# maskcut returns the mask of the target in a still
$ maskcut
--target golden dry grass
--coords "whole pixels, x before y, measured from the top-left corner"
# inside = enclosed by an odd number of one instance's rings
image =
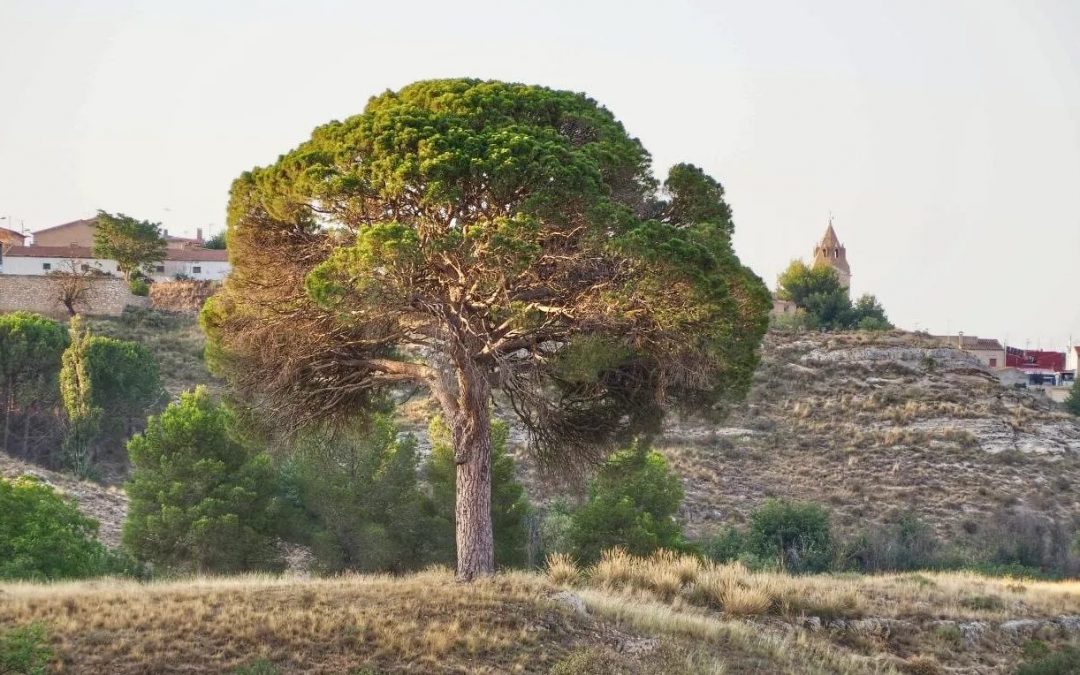
[[[605,552],[596,564],[579,574],[586,586],[602,590],[637,589],[665,601],[677,600],[738,616],[778,615],[790,618],[809,616],[858,618],[865,616],[916,620],[935,619],[1000,621],[1021,618],[1051,618],[1063,615],[1080,615],[1080,581],[1045,581],[984,576],[968,572],[862,575],[851,574],[794,576],[777,572],[752,572],[740,563],[719,565],[690,556],[661,551],[647,558],[633,556],[618,548]],[[557,583],[567,583],[580,576],[576,571],[573,575],[560,570]],[[559,565],[567,565],[567,559],[560,558]]]
[[[0,627],[42,621],[52,637],[59,673],[221,672],[259,660],[273,663],[285,672],[354,672],[366,667],[377,672],[453,673],[460,672],[546,672],[573,648],[597,641],[586,629],[587,621],[550,600],[552,589],[535,575],[509,574],[467,585],[457,584],[449,571],[431,571],[407,577],[353,576],[318,581],[268,577],[204,578],[149,584],[111,580],[46,585],[0,584]]]

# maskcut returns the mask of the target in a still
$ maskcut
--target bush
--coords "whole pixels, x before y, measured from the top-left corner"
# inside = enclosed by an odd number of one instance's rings
[[[1066,410],[1075,415],[1080,416],[1080,378],[1073,385],[1068,396],[1064,402]]]
[[[1023,664],[1015,671],[1015,675],[1066,675],[1072,673],[1080,673],[1080,648],[1073,646],[1066,646],[1061,650],[1033,660]]]
[[[517,480],[513,458],[507,452],[508,426],[500,420],[493,420],[491,427],[491,515],[493,528],[496,565],[502,567],[520,567],[525,565],[527,557],[527,537],[526,522],[530,509],[523,487]],[[451,542],[453,538],[456,474],[453,445],[449,431],[442,419],[436,417],[428,428],[433,448],[425,469],[426,477],[432,489],[435,510],[441,520],[451,526],[445,531]],[[451,556],[446,562],[453,562],[452,547]]]
[[[574,555],[580,561],[590,563],[599,559],[602,551],[619,547],[634,555],[647,555],[659,548],[678,550],[686,547],[681,529],[675,517],[684,494],[678,477],[670,472],[663,457],[640,442],[616,453],[609,458],[589,485],[587,502],[574,512],[568,538]]]
[[[48,645],[44,626],[38,622],[23,627],[10,629],[0,634],[0,673],[6,674],[35,675],[44,675],[47,671],[47,665],[53,654],[52,650]]]
[[[783,568],[791,572],[819,572],[829,569],[832,556],[832,539],[828,512],[821,505],[780,500],[768,500],[752,514],[747,546],[751,553],[776,560]]]
[[[1046,515],[1023,508],[1004,509],[996,515],[985,528],[988,549],[985,553],[986,562],[996,566],[1013,566],[1036,569],[1044,573],[1056,575],[1071,575],[1080,570],[1080,563],[1072,552],[1074,533],[1062,523]]]
[[[92,336],[87,341],[85,355],[87,372],[91,383],[91,405],[100,410],[101,429],[107,440],[119,443],[118,439],[127,439],[136,429],[136,425],[144,420],[148,412],[161,403],[165,395],[160,383],[158,367],[150,351],[139,343],[100,336]]]
[[[132,438],[128,444],[133,471],[127,490],[130,500],[123,533],[124,544],[138,560],[154,563],[171,570],[207,572],[236,572],[261,569],[280,569],[281,561],[275,550],[273,537],[288,511],[279,496],[280,480],[266,453],[254,454],[230,434],[231,415],[226,408],[213,402],[204,387],[199,387],[168,406],[160,416],[150,418],[145,432]]]
[[[97,576],[120,571],[119,561],[96,538],[99,523],[79,512],[73,501],[65,498],[43,483],[29,476],[12,480],[0,479],[0,578],[11,579],[49,580]]]
[[[144,297],[149,296],[150,286],[147,280],[141,277],[133,277],[129,283],[129,289],[132,295]]]
[[[379,416],[368,430],[353,429],[331,433],[327,431],[315,432],[300,441],[286,467],[286,482],[297,506],[307,513],[309,522],[300,523],[300,538],[310,544],[320,567],[325,571],[355,570],[368,572],[412,570],[453,555],[453,534],[448,523],[435,517],[431,504],[421,492],[417,478],[416,441],[410,436],[400,438],[390,416]],[[314,533],[305,537],[302,531],[314,528]]]
[[[748,543],[746,535],[734,527],[729,527],[718,534],[704,541],[701,547],[703,554],[716,562],[725,563],[737,560],[747,551]]]
[[[0,315],[0,405],[6,412],[0,416],[0,447],[11,453],[21,450],[23,457],[32,455],[31,438],[43,437],[46,447],[51,446],[54,439],[46,432],[59,427],[52,412],[58,393],[57,377],[61,366],[61,357],[68,344],[67,332],[59,322],[26,311]]]
[[[847,547],[845,557],[849,563],[864,572],[892,571],[905,571],[943,567],[946,561],[941,556],[941,544],[934,535],[930,526],[913,514],[906,514],[896,523],[883,527],[878,527],[864,534]]]

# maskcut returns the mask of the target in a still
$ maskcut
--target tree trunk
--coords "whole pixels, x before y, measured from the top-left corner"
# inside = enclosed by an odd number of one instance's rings
[[[456,482],[455,522],[457,557],[457,578],[461,581],[470,581],[478,577],[494,575],[494,545],[491,512],[491,447],[490,420],[485,393],[475,392],[467,400],[453,422],[451,430],[455,446]]]

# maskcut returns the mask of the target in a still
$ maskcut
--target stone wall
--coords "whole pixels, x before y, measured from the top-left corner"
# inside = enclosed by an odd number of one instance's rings
[[[151,308],[165,311],[190,313],[199,311],[207,299],[214,293],[218,286],[216,282],[204,280],[188,280],[186,281],[160,282],[151,284],[149,299]]]
[[[47,276],[0,274],[0,312],[23,310],[35,312],[51,316],[67,316],[67,311],[59,301],[56,280]],[[147,298],[132,295],[123,279],[109,277],[87,280],[91,287],[84,302],[77,309],[81,314],[115,316],[122,313],[124,307],[128,305],[146,307],[150,304]]]

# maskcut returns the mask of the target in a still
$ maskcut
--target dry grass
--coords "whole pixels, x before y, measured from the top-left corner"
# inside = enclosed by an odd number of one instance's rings
[[[1000,621],[1019,618],[1051,618],[1063,615],[1080,615],[1080,581],[1044,581],[991,577],[965,572],[864,575],[849,574],[793,576],[776,572],[752,572],[740,563],[719,565],[689,556],[662,551],[647,558],[635,557],[620,549],[606,551],[595,565],[580,574],[586,586],[606,591],[639,591],[658,600],[681,602],[716,610],[732,616],[776,615],[791,618],[806,616],[857,618],[865,616],[916,620],[935,619]],[[560,583],[572,583],[578,576],[576,569],[574,575],[558,572]],[[563,566],[567,560],[559,558],[556,563]]]
[[[271,662],[286,672],[352,672],[366,667],[378,672],[544,672],[576,646],[597,642],[586,630],[587,620],[550,601],[551,589],[536,575],[510,574],[469,585],[456,584],[449,571],[431,571],[407,577],[353,576],[322,580],[303,580],[258,576],[216,579],[208,578],[149,584],[112,580],[48,585],[0,584],[0,627],[42,621],[51,633],[60,672],[103,673],[140,673],[176,670],[220,672],[259,660]]]

